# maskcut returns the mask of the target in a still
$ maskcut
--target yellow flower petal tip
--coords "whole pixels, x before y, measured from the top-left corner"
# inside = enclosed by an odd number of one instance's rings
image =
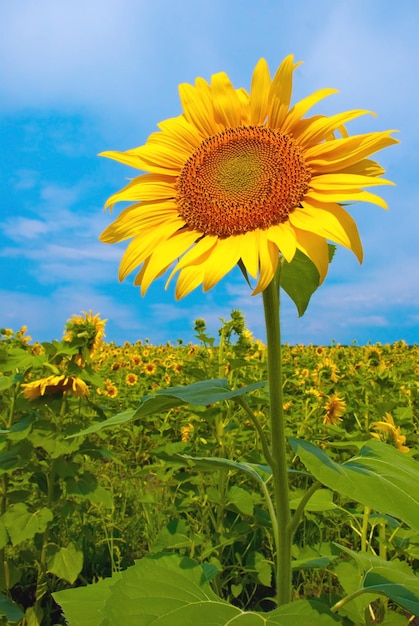
[[[101,235],[101,242],[112,243],[132,239],[121,262],[120,279],[124,279],[132,270],[140,268],[135,281],[144,293],[152,282],[176,264],[169,278],[177,274],[176,298],[182,298],[200,285],[206,290],[211,289],[238,263],[258,281],[253,294],[262,292],[272,279],[280,256],[291,262],[297,248],[302,251],[316,264],[322,281],[328,272],[327,240],[349,248],[362,262],[362,247],[355,222],[341,205],[356,201],[369,202],[387,208],[382,197],[365,190],[371,186],[393,184],[380,178],[385,171],[369,156],[399,141],[390,134],[396,131],[381,131],[349,136],[346,123],[370,111],[354,110],[330,116],[307,115],[312,106],[337,90],[322,89],[291,106],[293,72],[300,65],[291,54],[282,62],[272,79],[265,58],[256,64],[249,91],[234,88],[226,74],[222,72],[213,75],[210,82],[198,77],[194,85],[182,84],[179,88],[183,114],[158,123],[159,131],[152,133],[144,145],[124,152],[106,151],[99,154],[145,172],[109,198],[105,206],[111,208],[116,202],[132,202]]]

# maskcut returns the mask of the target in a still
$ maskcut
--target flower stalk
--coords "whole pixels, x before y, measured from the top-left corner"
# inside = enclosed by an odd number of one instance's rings
[[[285,423],[283,408],[282,365],[280,326],[280,263],[273,279],[269,285],[263,292],[263,297],[267,342],[267,360],[270,406],[271,438],[271,457],[269,461],[272,472],[277,528],[273,535],[277,537],[276,556],[276,598],[278,606],[291,602],[291,545],[292,535],[286,454]]]

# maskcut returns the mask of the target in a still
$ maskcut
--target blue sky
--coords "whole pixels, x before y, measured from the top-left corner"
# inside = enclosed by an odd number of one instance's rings
[[[290,343],[328,344],[333,340],[341,343],[392,342],[403,339],[410,343],[419,343],[419,189],[418,185],[419,89],[417,78],[419,5],[416,0],[386,3],[381,0],[297,0],[293,3],[280,0],[76,0],[22,0],[0,4],[0,113],[1,241],[0,325],[17,329],[25,323],[34,339],[42,341],[61,337],[66,318],[89,308],[107,318],[107,340],[119,343],[148,338],[154,343],[193,339],[193,320],[202,316],[213,333],[234,308],[241,308],[254,335],[264,338],[261,296],[252,297],[238,270],[234,271],[206,295],[199,289],[177,303],[172,288],[165,292],[163,279],[156,281],[143,299],[130,276],[120,285],[117,278],[119,262],[126,244],[111,246],[99,243],[98,236],[113,218],[102,210],[106,199],[137,172],[113,161],[95,156],[103,150],[125,150],[143,144],[159,121],[180,114],[177,84],[225,70],[236,87],[249,87],[252,70],[260,56],[267,58],[272,73],[288,53],[305,62],[295,73],[294,101],[322,87],[334,87],[340,90],[317,107],[317,112],[330,114],[353,108],[373,110],[379,117],[366,116],[348,126],[351,133],[398,128],[401,142],[376,156],[397,186],[379,188],[390,207],[389,212],[363,202],[350,208],[364,243],[365,259],[361,267],[349,251],[339,248],[324,285],[316,292],[305,315],[301,319],[285,294],[282,309],[283,340]]]

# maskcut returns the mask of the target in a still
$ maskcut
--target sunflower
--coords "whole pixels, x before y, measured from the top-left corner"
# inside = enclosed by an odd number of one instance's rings
[[[386,412],[382,421],[375,422],[371,424],[371,428],[382,433],[390,438],[393,442],[395,446],[400,452],[404,453],[408,453],[411,449],[406,445],[406,436],[402,435],[400,427],[396,426],[394,419],[391,413]],[[378,433],[371,433],[372,437],[378,439],[382,439]]]
[[[125,380],[127,385],[129,386],[133,386],[137,383],[138,379],[138,376],[134,373],[131,372],[127,374]]]
[[[23,392],[24,397],[29,400],[33,400],[44,396],[59,395],[69,392],[73,395],[78,397],[87,396],[89,392],[89,389],[85,382],[79,378],[74,376],[58,375],[53,375],[28,383],[22,384]]]
[[[151,134],[145,145],[124,152],[108,151],[100,154],[146,172],[108,199],[105,208],[121,201],[133,201],[101,235],[102,242],[113,243],[132,238],[121,261],[119,277],[122,281],[132,270],[142,266],[134,281],[144,295],[151,283],[177,261],[168,281],[177,273],[176,298],[182,298],[202,283],[205,292],[213,287],[237,264],[257,281],[253,294],[263,291],[273,279],[280,257],[291,263],[297,249],[312,259],[323,282],[328,268],[327,239],[351,249],[361,263],[364,254],[355,222],[340,203],[366,200],[387,209],[384,199],[363,189],[392,182],[379,178],[385,171],[368,156],[398,141],[386,131],[348,136],[344,124],[369,111],[353,110],[330,116],[304,117],[311,107],[337,90],[321,89],[290,107],[293,72],[298,65],[290,54],[282,63],[272,80],[266,61],[261,58],[254,71],[250,91],[234,88],[225,72],[213,75],[209,84],[203,78],[196,78],[195,86],[181,83],[179,90],[184,114],[158,123],[159,131]]]
[[[106,387],[106,391],[105,394],[109,397],[113,398],[117,397],[118,393],[118,389],[115,384],[110,384]]]
[[[341,421],[341,417],[344,413],[346,408],[346,401],[337,394],[334,394],[328,398],[325,408],[326,410],[323,420],[323,424],[336,424]]]
[[[95,314],[91,311],[85,312],[81,315],[73,315],[67,322],[63,337],[64,341],[73,341],[83,339],[91,357],[97,351],[101,344],[102,340],[105,335],[104,331],[107,320],[102,320],[99,314]],[[76,358],[77,365],[84,367],[84,356],[80,353]]]
[[[155,364],[153,363],[146,363],[143,369],[146,375],[152,375],[156,372],[157,368]]]

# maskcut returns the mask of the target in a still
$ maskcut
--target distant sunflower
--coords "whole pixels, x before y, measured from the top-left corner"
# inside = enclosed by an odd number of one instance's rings
[[[126,379],[125,380],[127,385],[129,386],[133,386],[137,383],[138,379],[138,377],[135,373],[131,373],[131,372],[126,375]]]
[[[106,390],[105,394],[109,397],[113,398],[117,397],[118,393],[118,388],[113,384],[109,384],[106,386]]]
[[[411,449],[406,445],[406,436],[402,435],[400,427],[396,426],[392,414],[388,412],[386,412],[382,421],[378,421],[371,424],[371,428],[382,433],[386,434],[393,440],[394,444],[399,451],[403,453],[408,453]],[[380,435],[376,433],[370,433],[375,438],[380,439]]]
[[[326,410],[323,420],[323,424],[336,424],[341,421],[341,417],[344,413],[346,408],[346,401],[337,394],[334,394],[328,398],[325,406]]]
[[[153,363],[148,363],[144,365],[144,372],[148,375],[152,375],[156,372],[157,368],[155,364]]]
[[[108,151],[100,154],[146,172],[108,199],[106,208],[120,201],[133,201],[101,235],[102,242],[114,243],[133,238],[122,258],[119,275],[121,281],[137,267],[142,266],[134,281],[144,294],[152,282],[161,275],[178,259],[169,280],[177,273],[176,297],[180,299],[202,283],[205,292],[213,287],[237,264],[258,282],[253,294],[263,291],[271,282],[281,256],[290,263],[298,248],[314,262],[322,282],[328,270],[327,239],[351,249],[361,263],[363,251],[355,222],[339,202],[367,201],[388,208],[382,198],[362,188],[391,183],[379,178],[385,171],[368,156],[398,141],[385,131],[348,136],[343,124],[369,111],[353,110],[330,116],[303,117],[311,107],[337,90],[321,89],[290,107],[293,71],[298,65],[290,54],[282,63],[272,80],[266,61],[261,59],[254,70],[250,92],[234,88],[225,72],[213,75],[209,85],[203,78],[196,78],[195,86],[182,83],[179,88],[183,114],[158,124],[160,131],[151,134],[145,145],[124,152]],[[335,137],[336,130],[343,136]]]
[[[24,397],[29,400],[33,400],[44,396],[61,395],[68,392],[77,397],[87,396],[89,392],[89,388],[85,382],[79,378],[74,376],[58,375],[52,375],[47,377],[33,381],[29,383],[22,384],[23,392]]]
[[[88,312],[83,312],[83,315],[73,315],[67,322],[63,337],[64,340],[69,342],[77,340],[83,339],[91,357],[98,350],[105,334],[105,327],[107,320],[100,319],[100,314],[94,314],[91,310]],[[84,359],[81,353],[76,360],[82,368],[84,365]]]

